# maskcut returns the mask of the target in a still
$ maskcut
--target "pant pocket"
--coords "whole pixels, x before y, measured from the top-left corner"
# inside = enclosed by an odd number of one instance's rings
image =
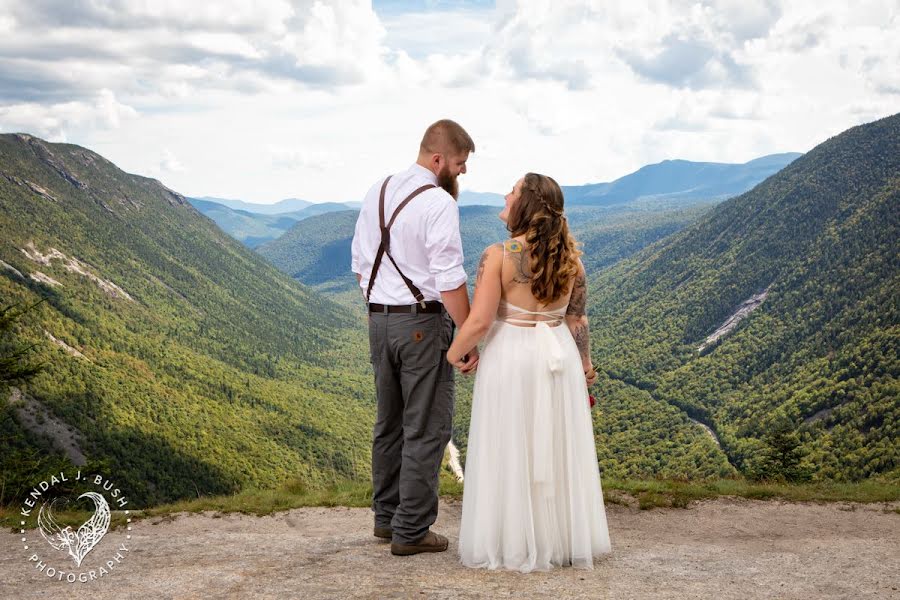
[[[380,330],[384,327],[379,318],[374,315],[369,315],[368,322],[369,344],[370,363],[375,364],[380,360],[383,349],[383,336]]]
[[[438,381],[453,381],[454,377],[454,368],[446,359],[447,352],[452,342],[454,326],[452,319],[445,310],[437,321],[437,326],[439,330],[438,342],[440,351]]]
[[[433,370],[441,359],[441,335],[436,323],[441,315],[429,314],[421,315],[391,315],[392,338],[399,336],[403,339],[395,340],[400,350],[400,357],[405,369],[425,372]]]

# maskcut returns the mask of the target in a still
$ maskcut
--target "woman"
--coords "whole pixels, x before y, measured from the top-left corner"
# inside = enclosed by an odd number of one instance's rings
[[[550,177],[529,173],[515,184],[499,217],[506,222],[512,239],[487,247],[479,263],[472,309],[447,352],[447,360],[459,369],[464,365],[462,357],[484,339],[474,386],[459,542],[460,562],[469,567],[503,568],[526,572],[551,569],[554,564],[593,569],[593,558],[611,551],[594,442],[587,387],[597,380],[590,358],[584,268],[563,214],[563,194],[557,183]]]

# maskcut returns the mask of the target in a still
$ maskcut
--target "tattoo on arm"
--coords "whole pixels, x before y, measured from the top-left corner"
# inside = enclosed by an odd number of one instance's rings
[[[566,313],[567,317],[573,317],[569,321],[569,325],[583,362],[587,364],[590,360],[589,322],[586,313],[587,296],[586,275],[581,268],[575,279],[568,307]]]
[[[575,342],[579,350],[583,362],[589,362],[590,351],[589,328],[585,318],[584,318],[572,327],[572,331]]]
[[[568,308],[566,314],[570,316],[582,316],[586,314],[587,291],[585,274],[582,272],[576,276]]]
[[[480,282],[485,269],[486,264],[491,248],[501,247],[503,245],[498,243],[490,246],[485,249],[480,259],[477,270],[476,281],[476,287]]]
[[[481,256],[478,266],[477,270],[476,281],[476,285],[480,283],[484,270],[486,261],[488,256],[489,248],[486,248]]]

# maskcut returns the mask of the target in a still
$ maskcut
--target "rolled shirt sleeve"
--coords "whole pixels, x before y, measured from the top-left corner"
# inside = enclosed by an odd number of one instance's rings
[[[437,203],[438,207],[428,220],[428,227],[425,233],[425,242],[430,274],[435,277],[436,288],[442,292],[456,289],[468,280],[463,267],[464,259],[459,224],[459,210],[456,202],[447,196]]]

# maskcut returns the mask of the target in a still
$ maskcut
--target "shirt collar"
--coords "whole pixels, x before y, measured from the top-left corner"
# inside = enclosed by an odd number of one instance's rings
[[[431,170],[426,168],[422,166],[417,163],[413,163],[409,170],[409,172],[416,174],[426,179],[430,183],[437,185],[437,177]]]

